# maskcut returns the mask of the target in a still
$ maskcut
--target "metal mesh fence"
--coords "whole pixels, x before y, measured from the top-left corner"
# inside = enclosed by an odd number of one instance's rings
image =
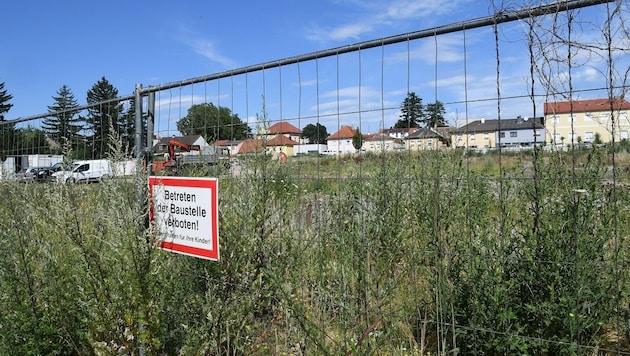
[[[221,260],[212,265],[177,259],[169,271],[186,282],[179,297],[161,301],[188,303],[194,311],[165,310],[166,319],[187,320],[186,342],[208,353],[356,353],[413,354],[436,353],[487,354],[630,353],[628,262],[630,158],[628,108],[624,100],[628,62],[627,4],[622,2],[571,1],[522,9],[497,9],[494,16],[313,53],[154,87],[137,87],[134,95],[120,96],[102,81],[94,103],[3,123],[3,153],[7,178],[39,156],[60,155],[67,160],[107,158],[143,162],[152,173],[220,177]],[[207,146],[218,157],[207,165],[182,165],[174,172],[165,168],[170,140],[181,142],[175,153],[186,157],[191,145]],[[411,92],[419,97],[425,111],[418,128],[411,120],[397,126]],[[181,335],[180,325],[169,325],[173,334]],[[127,172],[144,176],[146,169]]]

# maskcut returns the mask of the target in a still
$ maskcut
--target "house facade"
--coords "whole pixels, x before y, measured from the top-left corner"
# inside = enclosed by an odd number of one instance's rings
[[[393,137],[387,133],[382,132],[377,134],[368,136],[364,138],[362,146],[362,150],[369,152],[396,151],[405,150],[405,144],[403,138],[397,138]]]
[[[339,130],[328,137],[327,142],[327,150],[329,154],[339,155],[348,154],[356,152],[356,150],[353,145],[352,142],[355,131],[354,127],[348,126],[342,126]]]
[[[243,144],[244,140],[218,140],[214,142],[214,146],[222,152],[226,152],[231,156],[233,156],[237,154],[241,148]]]
[[[259,138],[265,138],[270,140],[274,137],[280,136],[284,136],[299,144],[306,143],[305,139],[302,138],[302,130],[288,122],[282,121],[273,124],[266,130],[262,131],[259,135]]]
[[[538,145],[543,145],[545,138],[545,133],[544,118],[540,117],[535,118],[519,117],[512,119],[490,120],[482,119],[474,121],[452,131],[451,142],[453,147],[458,148],[481,150],[494,149],[499,147],[504,148],[531,148]]]
[[[442,149],[448,146],[448,139],[435,129],[429,128],[419,128],[409,135],[407,137],[405,141],[405,147],[407,150],[414,151],[431,150]]]
[[[272,138],[265,142],[265,145],[267,153],[272,154],[283,153],[287,156],[295,156],[296,154],[293,147],[301,145],[300,143],[286,136],[282,135],[279,135]]]
[[[588,142],[593,143],[597,140],[601,143],[611,143],[614,135],[615,141],[629,139],[630,121],[628,117],[630,110],[630,103],[624,99],[618,98],[613,100],[607,99],[577,100],[560,102],[547,102],[544,106],[544,112],[547,131],[546,136],[547,142],[556,145],[569,145],[581,142]]]

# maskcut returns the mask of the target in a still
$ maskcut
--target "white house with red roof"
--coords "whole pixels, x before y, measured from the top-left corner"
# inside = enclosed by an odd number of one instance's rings
[[[355,131],[354,127],[348,126],[342,126],[339,130],[328,137],[327,142],[328,153],[338,155],[348,154],[356,152],[352,142]]]

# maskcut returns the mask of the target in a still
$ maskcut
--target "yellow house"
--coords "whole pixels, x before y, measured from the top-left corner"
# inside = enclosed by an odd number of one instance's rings
[[[546,139],[548,143],[569,145],[581,142],[606,143],[612,142],[613,134],[616,141],[627,140],[629,136],[630,126],[628,115],[630,108],[630,103],[621,98],[611,99],[576,100],[561,102],[545,102],[544,110],[547,135]]]
[[[283,135],[279,135],[274,137],[267,141],[266,140],[266,145],[267,153],[273,154],[276,153],[283,153],[287,156],[295,156],[294,150],[294,146],[299,145],[299,142],[293,140]]]
[[[448,142],[447,138],[437,131],[431,128],[419,128],[407,137],[405,143],[405,148],[408,150],[413,151],[430,150],[441,149],[448,146]]]

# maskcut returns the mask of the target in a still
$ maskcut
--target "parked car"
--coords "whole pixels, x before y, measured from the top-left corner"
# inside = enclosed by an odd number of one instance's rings
[[[17,180],[22,183],[32,182],[37,181],[38,177],[38,173],[42,170],[48,168],[46,167],[30,167],[26,168],[22,168],[17,174]]]
[[[69,170],[72,167],[68,164],[63,162],[58,162],[49,167],[41,168],[43,169],[38,170],[36,180],[39,182],[46,182],[54,180],[53,174],[56,172]]]
[[[85,160],[73,162],[69,170],[63,170],[56,172],[52,175],[57,182],[64,183],[80,183],[101,182],[101,181],[113,178],[113,173],[110,160],[102,159],[100,160]]]

